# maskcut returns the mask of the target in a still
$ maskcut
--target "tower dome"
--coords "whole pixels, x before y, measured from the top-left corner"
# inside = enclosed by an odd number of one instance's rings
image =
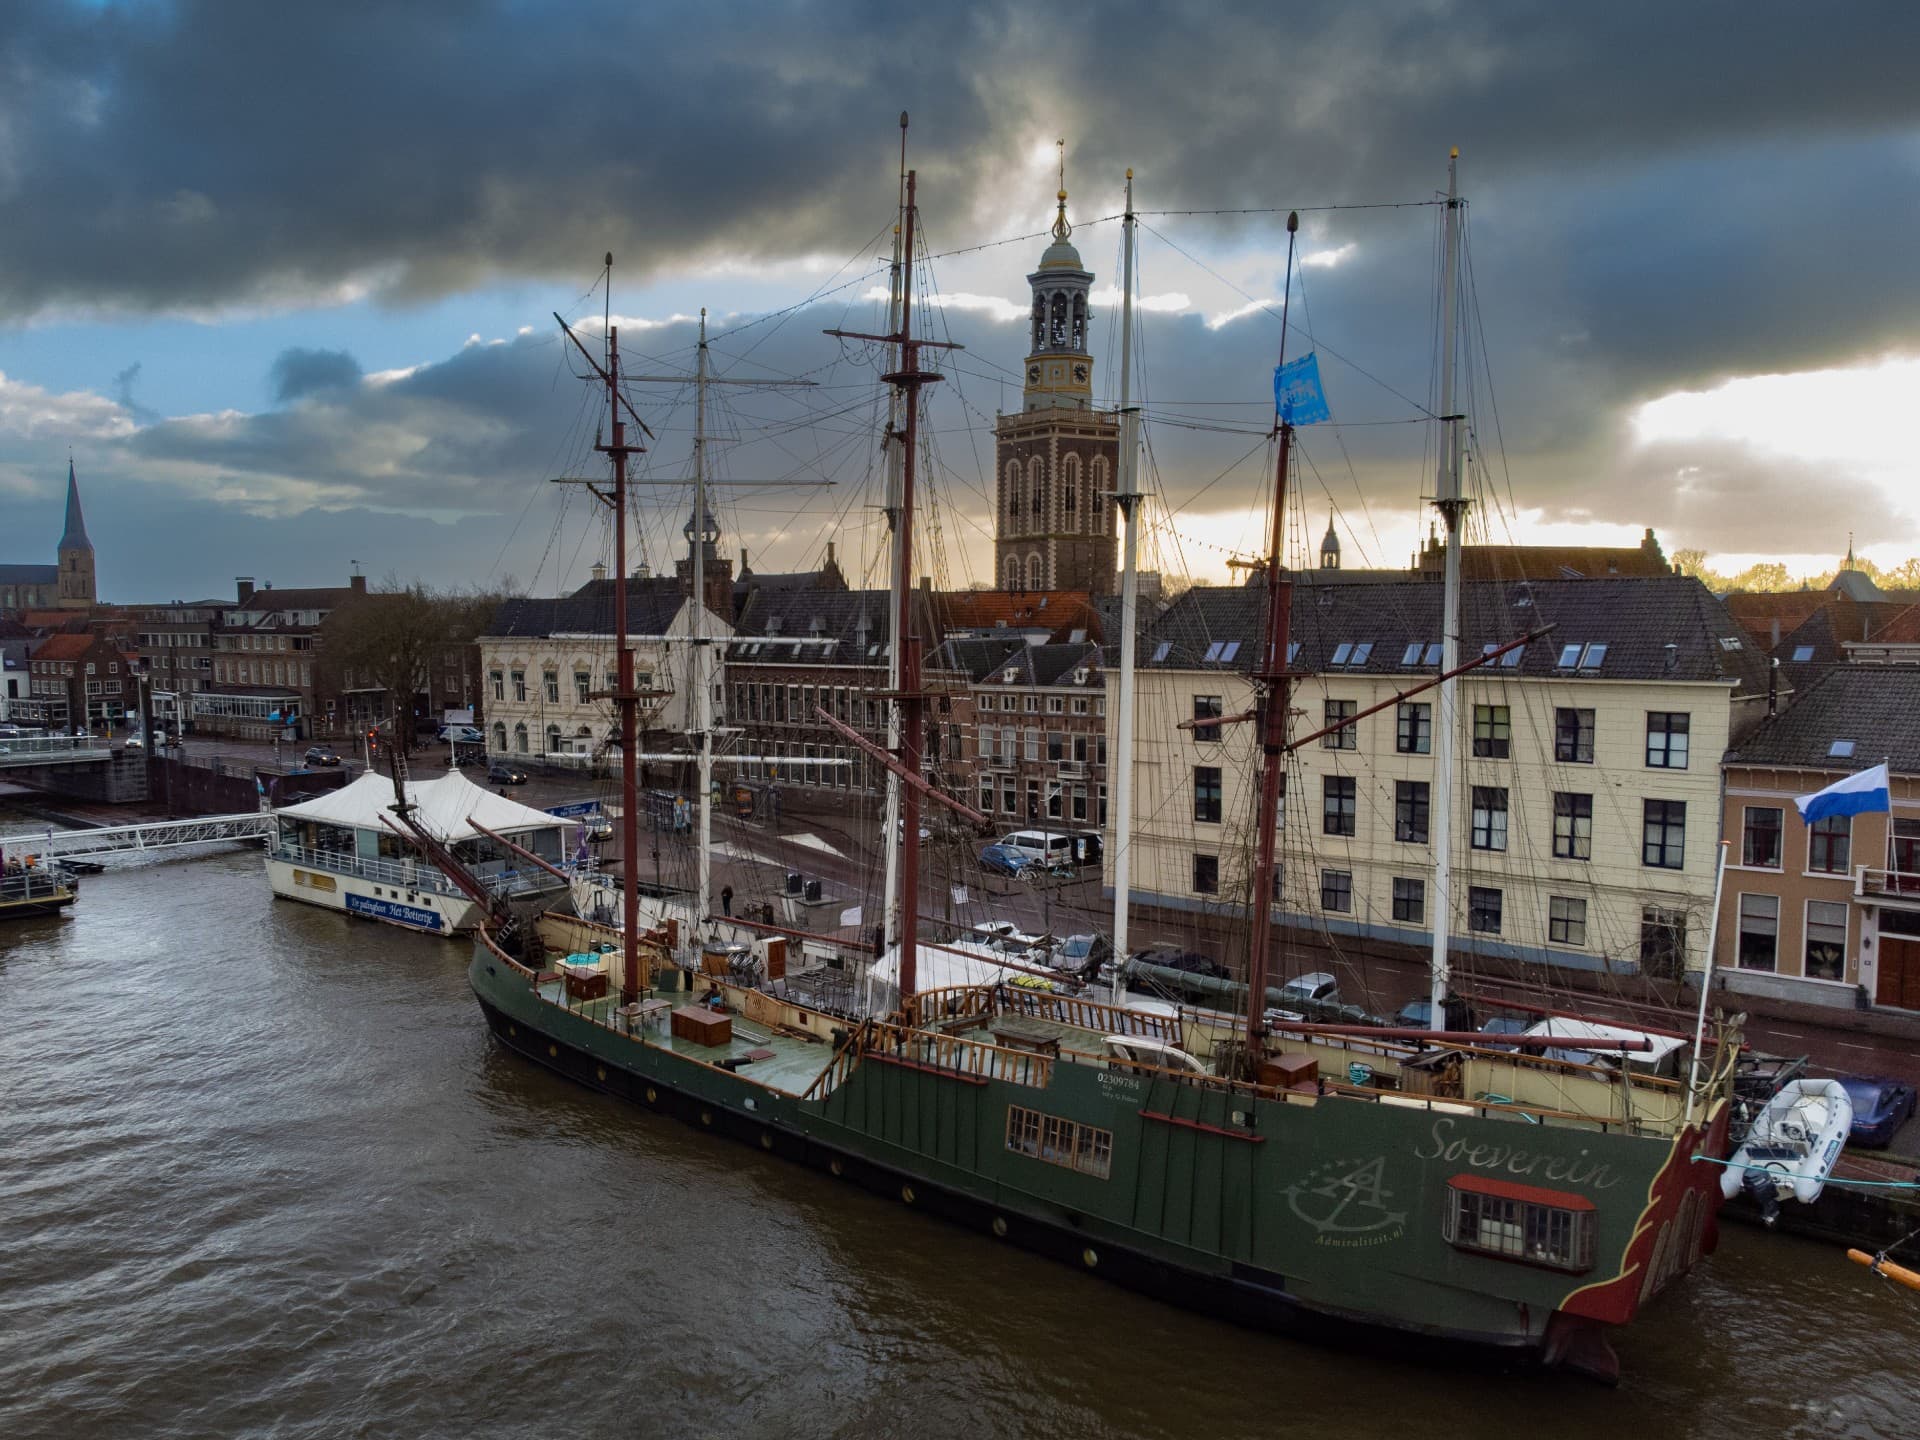
[[[1090,291],[1093,279],[1070,240],[1073,228],[1068,218],[1063,158],[1056,216],[1051,229],[1052,241],[1028,278],[1032,293],[1030,349],[1025,372],[1024,409],[1090,409],[1092,402],[1091,377],[1093,362],[1089,349]]]
[[[1320,568],[1324,570],[1339,570],[1341,561],[1341,547],[1335,528],[1333,513],[1330,510],[1328,527],[1320,546]]]

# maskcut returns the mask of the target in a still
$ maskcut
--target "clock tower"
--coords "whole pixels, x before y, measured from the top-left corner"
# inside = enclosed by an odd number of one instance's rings
[[[1033,294],[1021,411],[999,416],[996,428],[995,583],[1004,590],[1082,590],[1100,594],[1112,592],[1116,553],[1113,483],[1117,468],[1119,429],[1117,416],[1093,409],[1089,343],[1091,275],[1072,243],[1063,168],[1051,243],[1028,280]]]

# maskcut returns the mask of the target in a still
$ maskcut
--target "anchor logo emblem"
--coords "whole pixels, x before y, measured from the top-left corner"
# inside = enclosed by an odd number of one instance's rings
[[[1316,1231],[1316,1244],[1349,1247],[1386,1243],[1404,1233],[1407,1211],[1389,1208],[1394,1193],[1385,1186],[1385,1157],[1364,1160],[1340,1159],[1315,1168],[1283,1192],[1293,1213]]]

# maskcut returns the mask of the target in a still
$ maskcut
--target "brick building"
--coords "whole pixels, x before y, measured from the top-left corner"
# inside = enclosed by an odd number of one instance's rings
[[[44,640],[31,653],[28,663],[30,695],[13,707],[19,722],[55,730],[99,730],[119,725],[138,708],[137,661],[103,635],[61,633]]]

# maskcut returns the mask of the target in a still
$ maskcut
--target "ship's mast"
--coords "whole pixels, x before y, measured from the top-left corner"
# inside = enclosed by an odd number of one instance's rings
[[[1443,429],[1435,507],[1441,514],[1445,532],[1441,681],[1433,733],[1434,775],[1431,818],[1435,877],[1430,968],[1431,1029],[1448,1029],[1444,1003],[1450,980],[1449,941],[1453,887],[1450,864],[1458,734],[1456,680],[1452,674],[1459,662],[1462,519],[1466,506],[1461,487],[1461,417],[1455,411],[1460,200],[1457,193],[1457,147],[1450,152],[1442,282],[1443,302],[1440,413]]]
[[[1264,575],[1267,597],[1265,630],[1253,678],[1266,688],[1255,719],[1261,747],[1254,870],[1250,906],[1252,921],[1247,977],[1248,994],[1246,1066],[1256,1074],[1267,1029],[1265,1017],[1269,946],[1271,938],[1277,821],[1290,693],[1287,662],[1290,633],[1291,583],[1283,572],[1288,471],[1293,429],[1276,398],[1275,435],[1278,441],[1274,494]],[[1288,214],[1288,247],[1279,362],[1284,367],[1287,323],[1298,215]]]
[[[621,982],[622,1003],[634,1003],[639,996],[637,876],[638,844],[637,761],[637,706],[627,604],[627,457],[639,448],[627,445],[619,392],[618,329],[608,324],[605,380],[609,402],[610,443],[595,446],[610,456],[613,472],[612,506],[615,538],[614,597],[617,666],[615,703],[619,713],[621,740],[622,969]],[[608,254],[609,288],[612,257]]]
[[[701,307],[696,372],[696,428],[693,440],[694,496],[691,575],[691,678],[696,691],[699,799],[698,809],[696,925],[704,928],[711,913],[711,822],[713,711],[713,679],[707,662],[712,641],[705,635],[705,553],[709,538],[705,458],[708,369],[707,319],[705,306]]]
[[[1125,963],[1129,949],[1129,914],[1132,824],[1132,757],[1134,741],[1134,697],[1138,615],[1138,515],[1141,496],[1137,488],[1137,412],[1131,404],[1135,219],[1133,204],[1133,172],[1128,169],[1123,224],[1122,325],[1119,385],[1120,448],[1115,497],[1124,527],[1120,589],[1120,652],[1116,696],[1115,763],[1108,768],[1113,780],[1114,919],[1113,938],[1115,962],[1114,1004],[1121,1003],[1125,985]]]
[[[882,842],[885,859],[881,951],[898,940],[901,909],[900,866],[901,783],[892,770],[886,772]],[[886,475],[885,512],[890,535],[890,576],[904,572],[901,547],[900,502],[904,450],[901,429],[902,390],[895,388],[889,392],[889,415],[886,436]],[[906,202],[906,137],[909,115],[904,110],[900,115],[901,141],[896,221],[894,228],[888,318],[889,333],[900,332],[900,306],[906,283],[902,247]],[[902,689],[903,636],[897,632],[888,648],[888,689],[897,695]],[[886,748],[897,755],[901,741],[899,707],[888,705],[886,709]],[[889,369],[900,369],[901,361],[897,344],[888,346]]]

